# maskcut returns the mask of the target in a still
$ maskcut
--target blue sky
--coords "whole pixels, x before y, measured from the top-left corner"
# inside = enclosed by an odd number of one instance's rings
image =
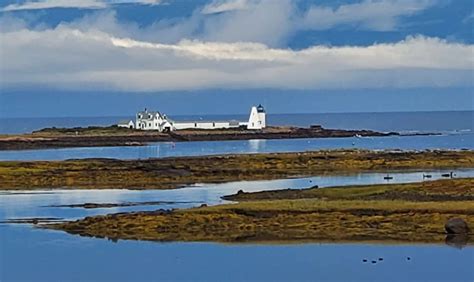
[[[245,113],[251,104],[266,103],[269,112],[282,113],[458,110],[473,110],[474,17],[472,0],[340,0],[326,1],[294,0],[114,0],[61,0],[19,1],[5,0],[0,5],[0,117],[128,115],[143,107],[153,108],[175,114],[212,114]]]

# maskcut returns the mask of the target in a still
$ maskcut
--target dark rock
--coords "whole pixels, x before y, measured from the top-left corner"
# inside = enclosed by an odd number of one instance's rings
[[[459,218],[452,218],[448,220],[445,225],[445,229],[448,234],[468,234],[470,230],[467,224],[463,219]]]
[[[206,204],[201,204],[200,206],[201,208],[209,206]]]
[[[244,194],[243,190],[238,190],[237,195],[239,195]]]

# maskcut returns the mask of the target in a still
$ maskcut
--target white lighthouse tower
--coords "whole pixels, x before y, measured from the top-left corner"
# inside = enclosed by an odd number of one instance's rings
[[[261,123],[262,128],[265,128],[266,126],[266,113],[264,108],[260,103],[258,107],[257,106],[257,111],[259,119],[259,120]]]
[[[252,106],[250,114],[249,119],[247,126],[247,129],[256,130],[262,129],[266,127],[266,114],[264,109],[262,105],[257,106],[259,107]]]

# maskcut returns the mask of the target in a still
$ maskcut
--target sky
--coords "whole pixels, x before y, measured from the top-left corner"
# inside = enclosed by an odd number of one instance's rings
[[[463,0],[170,0],[3,0],[0,4],[0,117],[122,116],[130,115],[145,107],[171,114],[246,114],[250,105],[263,103],[269,113],[372,112],[401,111],[439,111],[474,110],[474,14],[472,1]]]

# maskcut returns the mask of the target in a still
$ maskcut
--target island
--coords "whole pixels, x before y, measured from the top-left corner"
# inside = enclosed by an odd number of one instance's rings
[[[356,137],[375,137],[399,135],[399,133],[393,132],[380,132],[369,130],[355,130],[327,129],[320,126],[312,126],[307,128],[290,126],[268,126],[264,128],[256,130],[250,130],[245,127],[214,129],[185,129],[170,131],[148,130],[144,130],[115,126],[101,127],[93,126],[84,128],[80,127],[72,128],[46,128],[26,134],[6,135],[0,135],[0,150],[23,150],[76,147],[132,146],[142,146],[154,142],[171,142],[204,141],[244,140],[261,139],[281,139],[304,138],[319,138]]]
[[[41,225],[41,228],[60,230],[73,234],[114,240],[185,241],[203,241],[233,243],[350,242],[358,241],[384,243],[389,242],[412,243],[446,243],[461,247],[473,243],[473,235],[467,226],[474,226],[474,179],[448,179],[410,184],[394,184],[325,188],[321,189],[316,187],[305,190],[286,190],[249,193],[240,192],[224,198],[238,203],[213,206],[203,206],[190,209],[124,213],[87,217],[79,220]],[[453,227],[450,221],[458,225]]]
[[[243,154],[233,154],[223,155],[126,160],[112,159],[76,159],[60,161],[0,161],[0,189],[7,190],[42,189],[158,189],[172,189],[199,183],[217,183],[246,180],[266,180],[319,175],[378,171],[383,173],[395,171],[469,168],[474,167],[474,151],[440,151],[436,150],[416,151],[375,151],[354,149],[352,150],[327,150],[287,153]]]

